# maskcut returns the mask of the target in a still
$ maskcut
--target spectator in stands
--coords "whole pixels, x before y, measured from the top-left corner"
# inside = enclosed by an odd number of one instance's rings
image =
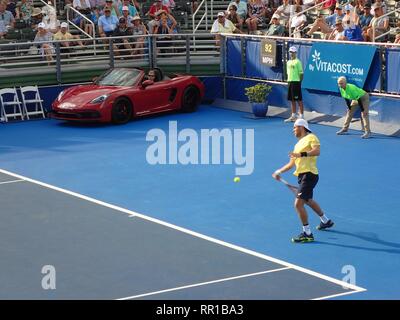
[[[344,17],[342,18],[343,22],[344,29],[348,28],[356,23],[356,15],[354,11],[354,7],[349,4],[347,4],[344,9],[345,13]]]
[[[1,3],[0,1],[0,37],[4,37],[7,34],[8,30],[14,28],[15,22],[14,16],[13,15],[10,11],[6,10],[7,5],[6,1],[2,1]]]
[[[134,17],[129,14],[129,7],[125,6],[124,5],[121,9],[122,13],[122,17],[124,17],[126,19],[128,28],[131,28],[132,30],[133,24],[132,22]],[[139,15],[135,15],[135,17],[137,16]]]
[[[164,48],[171,46],[172,42],[171,43],[172,38],[171,36],[167,36],[173,33],[173,29],[168,26],[168,22],[167,18],[164,17],[160,19],[160,23],[159,26],[155,28],[154,33],[154,34],[163,35],[157,37],[157,47],[161,53],[166,53],[168,50]]]
[[[139,16],[135,16],[132,20],[133,25],[132,30],[132,34],[135,36],[144,36],[142,37],[135,37],[134,41],[135,41],[134,45],[133,46],[134,49],[133,54],[136,55],[140,55],[144,53],[143,47],[144,48],[145,39],[144,35],[148,33],[146,28],[144,24],[142,22],[140,17]]]
[[[103,9],[103,14],[106,8],[109,8],[111,11],[111,15],[116,17],[120,16],[119,10],[117,5],[113,3],[113,0],[105,0],[105,5]]]
[[[79,45],[80,47],[84,47],[84,46],[78,35],[73,35],[69,32],[68,31],[68,23],[64,22],[62,24],[61,22],[60,30],[53,36],[53,40],[59,41],[63,41],[64,42],[60,42],[61,52],[71,52],[70,47],[75,45]],[[68,40],[73,40],[75,39],[77,41],[70,41]]]
[[[307,24],[307,19],[304,13],[303,13],[299,15],[299,13],[303,10],[302,6],[298,5],[295,9],[295,13],[291,19],[291,25],[293,36],[297,38],[301,38],[302,36],[301,32]]]
[[[4,0],[6,3],[6,10],[12,13],[13,17],[16,17],[16,6],[17,8],[16,1],[14,0]]]
[[[104,15],[100,16],[98,23],[99,33],[101,37],[107,37],[112,36],[112,35],[118,24],[118,18],[114,15],[111,14],[111,8],[106,6],[104,9]]]
[[[364,14],[364,6],[366,5],[366,1],[364,0],[357,0],[355,4],[355,12],[357,16],[360,16]]]
[[[362,31],[359,25],[355,24],[350,24],[346,29],[345,27],[344,36],[345,38],[350,41],[364,41],[362,34]],[[351,22],[348,19],[347,23]]]
[[[120,55],[120,51],[124,48],[127,49],[122,53],[125,55],[132,55],[133,53],[132,48],[127,37],[122,39],[115,39],[114,42],[114,51],[116,55]],[[119,20],[118,27],[114,30],[113,35],[113,36],[118,37],[126,37],[132,34],[132,31],[128,28],[126,18],[124,17],[120,17]]]
[[[366,31],[373,17],[370,12],[371,10],[371,5],[368,3],[366,3],[363,8],[364,10],[362,15],[357,18],[359,19],[355,22],[358,24],[359,24],[362,30],[362,31]]]
[[[73,3],[73,7],[78,11],[84,16],[91,21],[94,21],[93,16],[92,5],[89,0],[74,0]],[[80,28],[90,35],[93,34],[93,29],[92,24],[87,21],[87,20],[82,18],[81,16],[77,16],[74,20],[74,24],[79,24]]]
[[[345,36],[344,35],[344,30],[343,23],[342,19],[338,17],[336,20],[335,28],[334,29],[328,37],[327,39],[330,40],[334,40],[338,41],[342,40],[346,40]]]
[[[279,14],[281,22],[285,27],[288,27],[288,23],[290,18],[291,12],[291,5],[289,5],[289,0],[283,0],[283,4],[281,5],[276,9],[276,13]]]
[[[350,124],[356,110],[360,107],[361,111],[362,121],[363,119],[364,133],[361,138],[370,138],[369,109],[369,102],[370,104],[369,94],[362,89],[352,84],[347,83],[347,79],[343,76],[338,78],[338,82],[339,90],[341,95],[345,100],[348,108],[344,124],[342,129],[337,132],[338,136],[339,135],[345,134],[348,130]]]
[[[265,24],[265,6],[261,0],[249,0],[248,5],[248,18],[246,19],[246,23],[249,33],[249,34],[254,33],[258,30],[258,27],[261,23],[261,25]]]
[[[247,16],[247,2],[242,0],[235,0],[231,2],[230,2],[228,6],[227,11],[229,11],[229,9],[232,5],[236,5],[237,10],[237,14],[239,15],[242,20],[245,20]]]
[[[267,36],[284,36],[285,34],[285,30],[284,26],[280,24],[280,17],[276,12],[272,17],[270,26],[266,33]]]
[[[226,17],[226,19],[230,20],[235,26],[237,28],[241,30],[242,30],[243,24],[243,20],[237,12],[237,7],[235,3],[234,3],[230,5],[228,9],[228,13]]]
[[[365,41],[370,41],[375,40],[382,41],[386,39],[382,38],[376,39],[376,38],[385,33],[389,30],[389,21],[388,17],[380,18],[383,14],[382,7],[381,9],[380,4],[376,3],[375,4],[374,18],[372,18],[370,23],[367,29],[364,31],[363,36]],[[375,27],[375,37],[374,39],[373,30],[373,26],[375,23],[375,21],[377,21]]]
[[[322,16],[317,17],[317,18],[311,28],[307,33],[308,36],[311,36],[315,31],[320,30],[327,37],[329,37],[336,27],[336,22],[337,18],[343,19],[344,15],[341,6],[337,6],[334,14],[331,15],[324,19]]]
[[[129,16],[133,17],[139,14],[135,6],[131,4],[130,5],[130,0],[123,0],[121,4],[119,5],[119,9],[118,7],[120,13],[123,14],[123,7],[128,7],[129,11]]]
[[[170,11],[174,9],[176,4],[175,4],[174,0],[163,0],[162,3],[162,5],[166,6]]]
[[[217,16],[217,18],[214,22],[211,29],[211,33],[215,35],[217,48],[220,44],[220,33],[242,33],[231,21],[225,18],[225,13],[223,12],[219,12]]]
[[[330,10],[333,6],[334,9],[336,6],[336,0],[329,0],[329,1],[323,4],[321,12],[324,14],[328,14]],[[324,1],[322,0],[318,0],[314,2],[316,3],[320,3]]]
[[[33,8],[31,16],[31,25],[32,29],[37,29],[37,25],[41,22],[42,22],[43,18],[42,10],[39,8]]]
[[[196,0],[190,0],[191,2],[191,8],[193,14],[197,9],[198,7],[198,1]]]
[[[161,21],[162,19],[166,19],[167,21],[168,27],[173,31],[171,32],[175,34],[178,33],[177,26],[177,22],[175,18],[169,13],[163,10],[161,10],[156,13],[157,17],[158,15],[158,20]]]
[[[396,44],[400,44],[400,33],[398,33],[395,37],[394,43]]]
[[[30,1],[26,0],[20,0],[22,1],[18,3],[16,10],[16,18],[18,19],[22,19],[29,24],[31,19],[31,16],[33,12],[33,7]]]
[[[385,5],[384,1],[380,0],[375,0],[371,7],[371,13],[374,17],[375,15],[375,9],[377,8],[381,8],[382,12],[382,14],[385,14],[387,11],[386,5]]]
[[[153,33],[155,28],[155,27],[159,25],[159,18],[156,13],[160,11],[160,10],[164,10],[169,13],[169,9],[166,6],[162,5],[162,0],[156,0],[154,4],[151,6],[149,10],[146,14],[147,15],[151,18],[151,20],[148,24],[148,27],[149,33]]]
[[[306,7],[303,2],[303,0],[294,0],[294,2],[290,7],[291,13],[290,11],[290,16],[294,16],[297,12],[298,11],[296,11],[299,6],[301,10],[299,11],[298,12],[300,12],[306,9]]]
[[[60,23],[57,17],[56,11],[54,7],[50,6],[44,6],[42,9],[43,18],[42,20],[46,25],[46,30],[47,28],[50,32],[55,33],[57,32],[60,25]]]
[[[49,32],[45,27],[46,27],[45,23],[41,22],[38,25],[38,31],[34,39],[34,42],[44,42],[40,44],[38,44],[40,53],[41,53],[42,57],[45,57],[49,66],[54,61],[53,56],[55,53],[54,47],[52,43],[53,37],[53,33]]]

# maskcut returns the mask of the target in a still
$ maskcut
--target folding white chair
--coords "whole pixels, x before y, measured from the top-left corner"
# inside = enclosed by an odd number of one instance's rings
[[[15,87],[13,88],[9,88],[1,89],[0,92],[1,117],[1,121],[8,122],[8,118],[13,118],[20,117],[22,121],[23,119],[24,121],[24,116],[21,107],[21,103],[19,100],[16,88]]]
[[[20,87],[20,88],[22,99],[23,110],[24,114],[29,121],[30,117],[30,116],[37,115],[41,115],[44,119],[46,116],[43,107],[42,103],[43,101],[40,96],[39,91],[37,86],[26,86],[24,87]],[[33,108],[29,109],[29,105],[34,105],[34,110]]]

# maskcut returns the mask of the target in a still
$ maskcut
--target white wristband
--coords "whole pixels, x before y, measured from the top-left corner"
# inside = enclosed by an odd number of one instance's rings
[[[277,170],[273,173],[276,175],[281,175],[282,172],[279,170]]]

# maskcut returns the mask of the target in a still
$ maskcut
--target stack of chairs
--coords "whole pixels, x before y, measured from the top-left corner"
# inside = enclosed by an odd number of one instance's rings
[[[16,87],[10,88],[0,89],[0,110],[1,122],[9,122],[9,120],[29,120],[32,118],[46,118],[46,113],[43,107],[43,100],[41,99],[39,91],[37,86],[27,86],[23,87],[20,87],[21,101],[19,98]]]

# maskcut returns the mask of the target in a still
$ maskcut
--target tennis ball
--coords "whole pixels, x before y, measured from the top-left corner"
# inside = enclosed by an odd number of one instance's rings
[[[236,177],[232,180],[237,183],[238,182],[240,182],[240,177]]]

